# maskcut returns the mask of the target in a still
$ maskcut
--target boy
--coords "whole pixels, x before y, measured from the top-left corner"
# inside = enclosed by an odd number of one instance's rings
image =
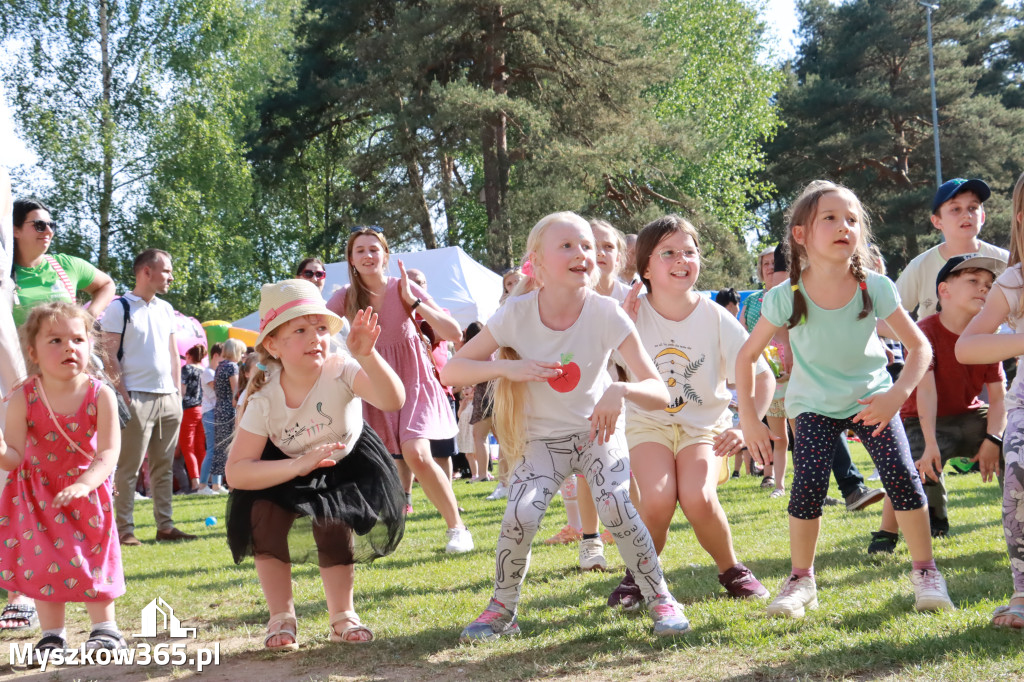
[[[917,307],[916,319],[920,320],[936,312],[937,294],[934,285],[939,271],[949,258],[963,254],[976,253],[1008,262],[1009,252],[977,239],[985,220],[983,203],[990,197],[990,190],[986,183],[979,179],[956,178],[943,183],[935,194],[932,205],[931,224],[942,233],[944,241],[919,255],[910,262],[897,280],[896,284],[903,307],[912,314]]]
[[[967,457],[979,464],[983,481],[989,482],[1001,469],[1001,436],[1006,425],[1004,373],[1000,362],[983,365],[965,365],[957,362],[954,351],[957,339],[971,320],[981,309],[994,280],[1006,267],[1006,261],[974,253],[951,257],[937,274],[938,313],[919,320],[918,326],[928,338],[933,350],[933,362],[921,382],[901,409],[912,456],[920,473],[928,501],[932,537],[940,537],[948,534],[947,499],[941,471],[947,460],[956,457]],[[868,553],[892,552],[898,539],[896,520],[890,504],[886,499],[880,530],[874,534]],[[988,389],[989,405],[985,405],[979,397],[984,386]]]

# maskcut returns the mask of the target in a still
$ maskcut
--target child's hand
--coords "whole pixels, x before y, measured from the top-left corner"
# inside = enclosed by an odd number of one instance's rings
[[[929,480],[938,481],[942,471],[942,460],[937,446],[932,446],[926,445],[921,458],[914,462],[923,482]]]
[[[320,445],[308,451],[294,461],[299,468],[299,475],[305,475],[311,473],[314,469],[334,466],[337,462],[328,458],[335,452],[347,448],[344,444],[337,442],[321,444]]]
[[[399,294],[402,300],[410,307],[415,303],[417,296],[412,291],[410,281],[405,267],[403,261],[399,259],[398,262],[400,273]],[[415,311],[412,312],[415,316]]]
[[[625,387],[620,383],[616,382],[607,389],[596,405],[590,417],[591,425],[589,441],[593,442],[596,436],[598,444],[602,445],[610,440],[615,431],[617,421],[624,407],[625,397]]]
[[[364,310],[359,310],[353,319],[347,340],[347,344],[350,354],[354,357],[358,357],[370,355],[381,332],[381,328],[378,324],[378,315],[374,313],[372,307],[368,307]]]
[[[719,457],[725,457],[737,454],[743,449],[747,447],[743,438],[743,433],[741,429],[733,427],[726,430],[714,438],[714,454]]]
[[[984,440],[981,445],[977,453],[970,461],[979,463],[979,467],[983,482],[989,482],[1000,473],[999,468],[999,460],[1000,450],[998,446],[988,440]]]
[[[555,362],[546,362],[530,360],[520,360],[516,361],[509,361],[505,369],[504,377],[512,381],[545,381],[557,377],[561,374],[561,363]]]
[[[640,289],[644,286],[641,281],[636,281],[631,287],[622,304],[623,309],[633,322],[636,323],[638,313],[640,305],[639,297]]]
[[[752,457],[759,465],[766,466],[773,463],[773,441],[779,440],[779,436],[775,435],[765,424],[758,420],[745,419],[741,417],[741,426],[743,437],[743,441]]]
[[[890,389],[882,393],[863,399],[858,399],[858,403],[867,406],[852,418],[852,422],[859,422],[869,426],[876,426],[876,429],[872,432],[872,436],[877,436],[884,430],[903,404],[904,400]]]
[[[73,500],[83,498],[89,494],[90,490],[86,485],[76,482],[66,487],[54,497],[53,506],[58,508],[70,504]]]

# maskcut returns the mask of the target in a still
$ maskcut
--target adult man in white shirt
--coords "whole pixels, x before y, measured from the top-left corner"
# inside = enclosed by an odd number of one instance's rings
[[[131,419],[122,431],[122,446],[115,478],[118,494],[115,504],[119,537],[122,545],[141,545],[134,533],[134,491],[143,460],[148,451],[153,511],[157,526],[156,541],[190,540],[197,538],[175,528],[172,520],[173,462],[182,414],[180,390],[180,362],[174,336],[174,310],[166,301],[156,298],[156,294],[166,294],[173,279],[171,255],[159,249],[148,249],[137,256],[134,262],[135,288],[108,308],[102,319],[103,341],[110,362],[111,378],[131,407]]]

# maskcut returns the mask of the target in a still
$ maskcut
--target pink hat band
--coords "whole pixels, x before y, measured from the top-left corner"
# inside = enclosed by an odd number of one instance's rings
[[[304,305],[314,305],[323,306],[323,300],[307,299],[295,299],[276,308],[271,308],[260,321],[260,332],[262,333],[268,325],[282,313],[297,306]]]

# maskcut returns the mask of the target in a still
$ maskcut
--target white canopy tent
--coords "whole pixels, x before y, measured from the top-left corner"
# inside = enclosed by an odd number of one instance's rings
[[[397,260],[402,260],[407,269],[413,268],[422,271],[426,277],[430,296],[443,308],[448,309],[463,329],[474,321],[486,322],[497,308],[502,291],[502,277],[471,258],[459,246],[407,253],[391,253],[389,263],[389,275],[400,276]],[[326,283],[324,289],[325,298],[330,298],[334,291],[348,283],[347,261],[326,264]],[[258,331],[259,321],[257,311],[234,322],[234,326]]]

